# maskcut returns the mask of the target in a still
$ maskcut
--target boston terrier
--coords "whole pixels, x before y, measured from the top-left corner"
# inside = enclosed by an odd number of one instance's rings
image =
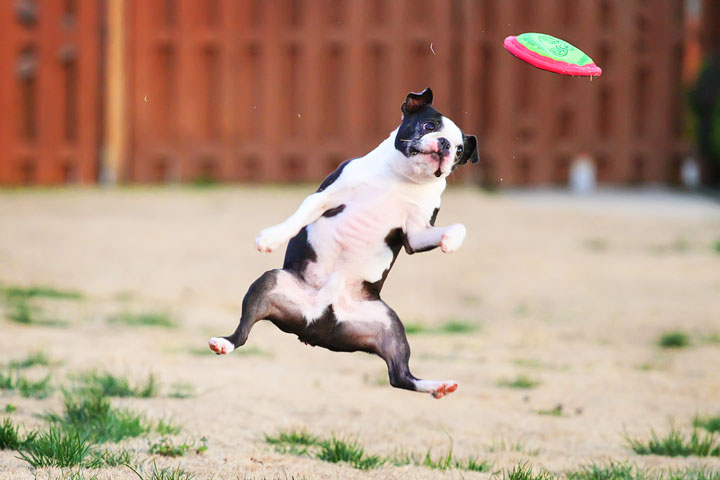
[[[303,343],[343,352],[362,351],[377,354],[387,362],[390,383],[393,387],[428,393],[437,399],[457,390],[457,382],[422,380],[411,375],[409,367],[410,350],[403,325],[395,312],[380,297],[382,287],[401,249],[411,254],[439,248],[446,254],[460,248],[467,230],[461,223],[438,228],[435,224],[447,176],[458,166],[478,162],[477,139],[472,135],[465,135],[455,123],[432,108],[433,95],[430,87],[419,93],[409,93],[401,107],[402,119],[400,126],[372,151],[360,158],[345,161],[321,183],[317,191],[304,199],[297,211],[280,224],[262,230],[254,241],[259,252],[273,252],[289,240],[282,269],[267,271],[253,283],[244,297],[240,322],[233,335],[209,339],[209,347],[218,354],[227,354],[245,344],[253,324],[266,318],[284,332],[295,334]]]

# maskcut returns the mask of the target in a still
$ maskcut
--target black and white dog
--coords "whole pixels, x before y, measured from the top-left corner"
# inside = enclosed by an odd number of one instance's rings
[[[439,228],[434,225],[448,175],[459,165],[478,161],[476,136],[465,135],[455,123],[432,108],[433,92],[428,88],[421,93],[410,93],[402,105],[402,123],[380,145],[363,157],[344,162],[324,180],[316,192],[306,198],[295,213],[283,222],[260,232],[254,243],[260,252],[272,252],[289,240],[282,269],[267,271],[251,285],[243,301],[240,323],[232,336],[211,338],[208,345],[217,354],[226,354],[245,344],[253,324],[267,318],[283,331],[296,334],[302,342],[336,351],[363,351],[377,354],[387,362],[391,386],[428,393],[439,398],[456,390],[457,382],[421,380],[413,376],[409,369],[410,350],[403,326],[396,313],[379,298],[382,286],[402,247],[410,254],[427,251],[439,247],[445,253],[452,253],[461,246],[467,231],[461,223]]]

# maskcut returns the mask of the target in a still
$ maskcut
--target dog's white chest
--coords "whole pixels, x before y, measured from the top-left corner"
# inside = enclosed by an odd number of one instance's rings
[[[326,219],[334,240],[345,254],[352,255],[362,254],[362,252],[372,252],[385,246],[385,238],[392,229],[402,227],[406,219],[407,209],[394,195],[385,195],[378,193],[374,195],[370,194],[355,201],[348,202],[340,215]]]
[[[307,273],[311,282],[320,285],[333,273],[338,273],[351,283],[358,281],[377,281],[392,262],[393,253],[385,240],[392,230],[403,227],[407,214],[407,204],[392,193],[388,193],[372,189],[360,192],[346,203],[341,213],[331,217],[322,217],[308,227],[308,238],[318,257],[316,262]]]

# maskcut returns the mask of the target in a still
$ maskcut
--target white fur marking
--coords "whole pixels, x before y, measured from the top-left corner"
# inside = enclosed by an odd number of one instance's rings
[[[447,229],[441,238],[441,248],[444,253],[452,253],[460,248],[466,235],[466,228],[461,224],[454,224]]]
[[[208,343],[211,350],[219,354],[226,354],[231,353],[234,349],[234,345],[225,338],[217,337],[209,339]]]
[[[442,381],[420,380],[413,381],[417,391],[431,394],[435,398],[440,398],[453,392],[457,389],[458,383],[452,380]]]

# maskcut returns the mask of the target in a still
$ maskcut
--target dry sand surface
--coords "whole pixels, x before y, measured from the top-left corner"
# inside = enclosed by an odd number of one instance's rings
[[[709,199],[666,193],[605,193],[585,198],[551,192],[488,194],[460,187],[446,192],[437,224],[463,222],[469,231],[463,248],[449,256],[437,251],[410,256],[401,254],[382,295],[405,322],[435,328],[453,320],[477,325],[477,331],[460,334],[421,333],[410,336],[412,373],[421,378],[458,380],[460,389],[442,400],[389,387],[384,362],[365,353],[341,354],[307,346],[263,321],[255,327],[245,348],[223,358],[202,353],[210,336],[231,334],[239,316],[242,298],[249,284],[264,271],[281,265],[283,253],[259,254],[252,244],[257,231],[282,220],[293,211],[311,187],[221,188],[212,189],[26,190],[0,192],[0,282],[5,285],[45,285],[84,292],[83,301],[37,300],[46,315],[70,322],[66,327],[21,325],[0,317],[0,366],[38,350],[63,363],[50,367],[55,385],[65,384],[69,374],[93,368],[108,369],[139,381],[153,371],[162,383],[161,396],[148,399],[113,399],[113,403],[142,411],[151,419],[171,418],[184,426],[177,439],[208,437],[208,451],[175,459],[157,457],[158,465],[179,465],[199,478],[324,478],[488,478],[490,472],[440,471],[418,466],[387,466],[369,471],[277,452],[263,437],[289,428],[304,428],[315,434],[357,438],[370,453],[389,455],[400,451],[441,455],[452,445],[454,455],[489,461],[495,472],[524,460],[558,474],[592,461],[623,460],[650,466],[707,465],[720,470],[720,459],[674,458],[635,455],[626,445],[624,435],[647,437],[651,428],[665,433],[671,420],[686,431],[695,413],[720,414],[720,345],[707,339],[720,331],[720,256],[713,245],[720,239],[720,207]],[[31,428],[45,424],[35,414],[62,408],[60,392],[42,401],[0,391],[0,413],[9,402],[19,408],[10,418]],[[133,327],[108,323],[109,315],[124,312],[167,312],[180,323],[180,328]],[[46,470],[34,471],[12,451],[0,451],[0,478],[49,478]],[[691,347],[672,351],[657,347],[659,335],[675,328],[690,333]],[[122,442],[145,461],[157,434]],[[534,389],[512,389],[497,383],[523,374],[540,382]],[[194,386],[195,395],[185,400],[166,396],[177,381]],[[100,478],[138,478],[125,467],[99,470]],[[562,405],[563,416],[542,415],[536,412]],[[48,368],[36,367],[26,374],[42,377]]]

